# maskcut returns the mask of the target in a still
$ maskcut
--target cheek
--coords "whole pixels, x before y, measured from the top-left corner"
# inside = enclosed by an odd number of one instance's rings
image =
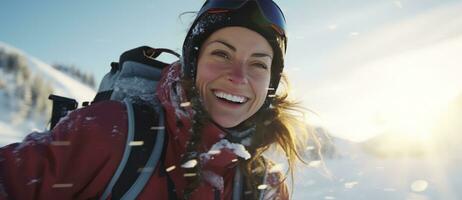
[[[270,75],[269,73],[267,74],[262,74],[256,75],[252,77],[254,88],[257,94],[263,94],[266,96],[270,82]]]
[[[199,62],[196,76],[196,80],[195,84],[199,91],[201,96],[203,97],[205,94],[207,85],[211,83],[214,80],[218,78],[219,74],[216,69],[218,68],[210,64],[204,63]]]
[[[204,67],[205,68],[199,68],[196,76],[196,81],[197,79],[196,83],[207,82],[211,81],[213,79],[213,75],[208,69]]]
[[[270,78],[265,76],[261,77],[261,75],[259,79],[254,79],[253,85],[253,89],[255,94],[256,100],[254,105],[255,107],[255,111],[257,110],[263,105],[268,93],[268,89],[270,81]]]
[[[264,98],[265,100],[268,93],[269,81],[264,80],[266,81],[259,82],[255,84],[255,92],[258,100],[259,98],[262,101],[264,101]]]

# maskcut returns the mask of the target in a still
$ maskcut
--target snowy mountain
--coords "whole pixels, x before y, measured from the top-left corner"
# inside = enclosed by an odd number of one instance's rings
[[[38,59],[22,51],[7,44],[0,42],[0,140],[0,146],[10,143],[20,141],[28,133],[35,129],[45,130],[51,115],[51,102],[48,98],[48,94],[52,94],[73,98],[80,102],[92,100],[95,94],[95,90]]]
[[[448,106],[448,111],[441,126],[435,130],[436,137],[432,139],[433,143],[429,143],[391,134],[378,136],[362,143],[351,142],[337,138],[331,138],[336,154],[341,156],[336,156],[319,161],[311,161],[308,166],[300,165],[295,175],[294,194],[293,199],[313,199],[360,200],[392,200],[396,199],[411,200],[429,200],[433,199],[456,200],[462,199],[462,172],[459,168],[462,164],[462,151],[460,147],[460,136],[462,112],[462,97],[452,105]]]

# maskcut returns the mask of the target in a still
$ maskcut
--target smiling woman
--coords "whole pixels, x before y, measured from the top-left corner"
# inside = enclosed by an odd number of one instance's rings
[[[275,144],[283,150],[292,175],[295,161],[302,160],[298,149],[305,149],[297,142],[306,142],[303,118],[296,104],[287,99],[286,87],[278,88],[281,81],[287,42],[284,15],[272,0],[241,0],[235,1],[207,0],[199,12],[184,41],[182,60],[164,68],[152,98],[125,98],[122,103],[118,101],[101,101],[73,112],[63,118],[49,133],[32,133],[22,143],[9,145],[0,149],[0,198],[27,199],[202,199],[208,200],[241,199],[290,199],[284,175],[269,158],[263,157],[263,152]],[[143,59],[148,56],[143,50]],[[115,91],[125,90],[116,87]]]

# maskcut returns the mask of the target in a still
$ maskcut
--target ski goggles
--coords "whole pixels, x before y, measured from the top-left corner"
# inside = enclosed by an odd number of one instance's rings
[[[221,12],[225,12],[231,10],[236,10],[240,8],[250,2],[255,2],[261,13],[265,18],[267,23],[280,34],[285,37],[286,23],[285,18],[283,13],[279,6],[271,0],[207,0],[197,15],[200,16],[205,12],[214,13]]]

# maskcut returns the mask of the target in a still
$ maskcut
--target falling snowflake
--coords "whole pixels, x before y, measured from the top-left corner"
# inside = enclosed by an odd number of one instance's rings
[[[191,106],[191,102],[184,102],[179,105],[182,107],[187,107]]]
[[[383,191],[390,192],[394,192],[397,190],[393,188],[384,188]]]
[[[314,161],[310,161],[308,164],[308,166],[313,167],[318,167],[322,164],[321,160],[312,160]]]
[[[150,130],[163,130],[166,128],[163,126],[154,126],[150,127]]]
[[[166,167],[166,172],[169,172],[175,169],[177,167],[173,165],[174,166],[171,166],[167,168]]]
[[[196,159],[191,159],[193,160],[190,160],[180,166],[183,168],[194,168],[198,163]]]
[[[195,173],[186,173],[182,176],[187,177],[193,177],[198,175]]]
[[[332,31],[337,29],[337,25],[336,24],[332,24],[327,27],[327,28]]]
[[[96,117],[85,117],[85,120],[90,121],[96,119]]]
[[[354,37],[359,35],[359,33],[357,32],[350,32],[350,36]]]
[[[131,141],[129,144],[129,146],[140,146],[144,145],[144,141]]]
[[[41,182],[40,181],[40,179],[32,179],[25,185],[31,185],[37,183]]]
[[[57,184],[53,184],[52,187],[53,188],[68,188],[73,187],[73,184],[71,183],[61,183]]]
[[[356,181],[351,181],[353,182],[348,182],[344,184],[344,187],[347,189],[351,189],[357,185],[359,183]]]
[[[411,187],[411,190],[415,192],[422,192],[426,190],[429,184],[428,183],[426,180],[417,180],[413,182],[410,187]]]
[[[268,188],[268,185],[264,184],[262,184],[257,187],[259,190],[264,190]]]
[[[209,152],[208,150],[208,154],[213,155],[220,154],[221,152],[221,150],[210,150]]]
[[[119,129],[118,131],[118,126],[113,126],[113,128],[111,132],[112,134],[112,136],[114,136],[120,133]]]

